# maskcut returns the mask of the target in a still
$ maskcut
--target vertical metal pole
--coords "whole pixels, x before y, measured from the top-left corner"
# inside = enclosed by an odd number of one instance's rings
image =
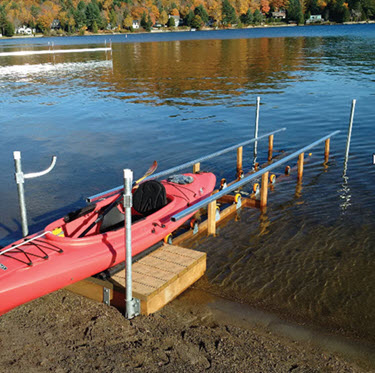
[[[256,110],[255,123],[254,138],[257,138],[258,136],[259,115],[260,103],[260,98],[258,95],[256,102]],[[255,141],[254,144],[254,164],[256,163],[257,153],[257,141]]]
[[[131,219],[132,197],[132,188],[133,172],[129,169],[124,169],[124,197],[125,219],[125,255],[126,289],[125,299],[126,307],[125,318],[130,319],[134,317],[133,301],[132,292],[132,258],[131,235]]]
[[[24,175],[22,171],[21,162],[21,155],[20,151],[14,151],[13,156],[14,154],[15,171],[16,169],[15,177],[17,185],[18,191],[20,210],[21,218],[22,232],[24,238],[28,235],[28,231],[27,216],[25,200],[24,193]]]
[[[354,117],[355,107],[356,103],[356,99],[353,99],[352,102],[350,118],[348,132],[346,147],[345,158],[345,160],[347,160],[349,155],[349,151],[351,138],[352,129]]]

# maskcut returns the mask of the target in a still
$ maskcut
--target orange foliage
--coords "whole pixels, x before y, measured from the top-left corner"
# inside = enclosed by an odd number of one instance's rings
[[[268,0],[261,0],[261,11],[265,14],[269,12],[270,11],[270,7],[269,2]]]
[[[175,7],[173,10],[172,8],[171,15],[175,16],[179,16],[180,15],[179,12]]]

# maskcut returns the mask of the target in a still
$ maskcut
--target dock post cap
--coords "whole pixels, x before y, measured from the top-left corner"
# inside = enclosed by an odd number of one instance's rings
[[[132,170],[128,169],[124,169],[123,172],[124,170],[124,178],[128,179],[129,178],[133,178],[133,174]]]
[[[13,153],[15,161],[16,160],[22,159],[21,158],[21,152],[19,151],[14,151]]]

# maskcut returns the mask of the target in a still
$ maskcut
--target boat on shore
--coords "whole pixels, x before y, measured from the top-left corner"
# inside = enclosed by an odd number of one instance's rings
[[[46,226],[43,230],[20,240],[0,250],[0,315],[20,305],[118,265],[125,260],[125,243],[124,210],[122,203],[122,193],[118,193],[95,203],[70,213]],[[193,214],[177,222],[170,221],[171,216],[209,196],[215,187],[216,177],[212,172],[172,176],[162,181],[150,180],[140,184],[133,192],[132,223],[132,257],[136,256],[153,245],[161,241],[190,218]]]

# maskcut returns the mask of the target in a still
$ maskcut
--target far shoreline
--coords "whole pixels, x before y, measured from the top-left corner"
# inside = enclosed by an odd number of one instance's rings
[[[40,33],[32,35],[15,35],[11,37],[2,36],[0,40],[14,40],[23,39],[46,38],[75,37],[100,36],[127,35],[159,34],[170,33],[209,31],[243,30],[248,29],[264,29],[279,28],[302,27],[332,26],[349,25],[354,25],[375,24],[375,21],[367,20],[369,21],[352,22],[338,23],[328,22],[313,24],[304,24],[299,25],[295,23],[288,24],[284,23],[253,25],[239,28],[235,27],[215,28],[205,27],[197,30],[184,28],[179,29],[177,28],[172,29],[170,28],[166,29],[154,28],[149,31],[141,31],[107,32],[102,32],[94,33],[86,31],[82,36],[79,33],[54,35],[47,35]]]

